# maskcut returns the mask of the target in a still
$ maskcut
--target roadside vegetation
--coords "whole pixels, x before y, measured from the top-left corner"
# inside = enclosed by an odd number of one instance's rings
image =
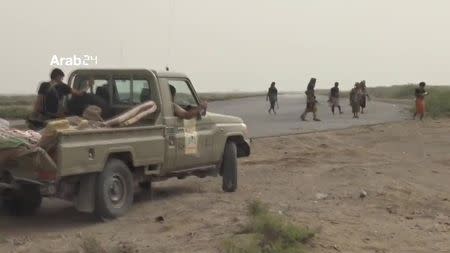
[[[426,97],[426,105],[427,115],[433,118],[446,117],[450,116],[450,86],[427,86],[426,90],[431,94]],[[403,85],[388,87],[379,87],[369,88],[369,94],[376,98],[386,99],[403,100],[407,100],[411,101],[411,111],[415,111],[415,105],[413,101],[415,100],[414,92],[417,85],[410,84],[408,85]]]
[[[413,112],[415,109],[414,101],[415,97],[414,92],[417,85],[411,84],[405,85],[398,85],[386,87],[368,87],[368,94],[374,99],[389,102],[395,101],[396,102],[402,102],[411,106],[410,110]],[[450,117],[450,86],[427,86],[426,90],[431,94],[426,97],[426,105],[427,115],[433,118],[446,117]],[[341,98],[348,98],[349,91],[341,91]],[[318,90],[318,94],[328,96],[328,90]]]
[[[429,96],[426,99],[426,104],[427,108],[426,109],[429,115],[434,118],[443,117],[450,117],[450,90],[441,90],[437,91],[431,91]]]
[[[27,118],[28,115],[30,115],[32,108],[31,106],[12,105],[10,106],[0,106],[0,118],[9,119],[23,119]]]
[[[0,96],[0,118],[9,119],[23,119],[27,117],[30,113],[32,108],[32,104],[34,103],[35,99],[35,95],[12,95],[8,96]]]
[[[305,252],[306,246],[314,236],[314,232],[306,228],[299,227],[289,222],[282,216],[269,212],[268,206],[258,201],[252,201],[248,206],[248,212],[249,220],[242,230],[224,242],[223,247],[225,253],[301,253]]]
[[[0,105],[1,107],[6,106],[13,106],[11,105],[20,106],[30,106],[35,100],[35,96],[33,95],[1,95],[0,98]]]

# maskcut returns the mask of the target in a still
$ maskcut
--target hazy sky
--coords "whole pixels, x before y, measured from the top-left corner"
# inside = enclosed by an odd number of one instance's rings
[[[431,84],[448,85],[450,70],[450,1],[446,0],[210,0],[163,0],[129,1],[93,0],[63,1],[50,0],[32,1],[2,1],[0,20],[1,42],[0,55],[1,93],[34,93],[39,82],[48,78],[52,56],[64,57],[87,54],[97,56],[98,64],[90,67],[149,68],[161,70],[167,65],[175,71],[187,73],[195,84],[197,91],[265,90],[272,80],[276,81],[280,90],[304,90],[310,77],[317,77],[319,88],[327,88],[335,81],[339,81],[343,88],[349,88],[356,81],[366,79],[369,86],[399,84],[424,80]],[[76,67],[61,66],[67,74]]]

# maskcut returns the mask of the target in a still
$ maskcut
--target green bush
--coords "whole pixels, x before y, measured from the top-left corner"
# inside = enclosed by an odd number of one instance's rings
[[[414,93],[416,86],[411,84],[407,85],[399,85],[387,87],[378,87],[368,88],[368,92],[370,96],[379,98],[398,99],[405,99],[412,98],[414,97]]]
[[[35,101],[36,96],[32,95],[12,95],[8,96],[4,95],[2,96],[0,96],[0,106],[10,106],[14,105],[29,106]]]
[[[248,206],[249,222],[241,232],[225,242],[224,244],[225,252],[230,253],[300,253],[304,252],[305,244],[311,240],[314,236],[314,232],[310,231],[309,229],[298,227],[288,222],[281,217],[270,213],[266,205],[258,201],[252,201]]]
[[[254,217],[260,215],[267,214],[268,212],[268,206],[260,201],[258,200],[254,200],[250,202],[249,201],[247,208],[248,214],[250,217]]]
[[[450,115],[450,91],[440,91],[436,90],[434,91],[430,91],[430,95],[425,98],[426,104],[426,110],[428,115],[434,118],[443,117],[449,117]]]
[[[9,119],[23,119],[27,118],[30,114],[32,110],[33,109],[29,106],[1,106],[0,109],[0,118]]]

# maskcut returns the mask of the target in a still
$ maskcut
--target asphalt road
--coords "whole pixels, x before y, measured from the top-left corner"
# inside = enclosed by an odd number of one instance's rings
[[[249,129],[250,137],[256,137],[275,136],[279,135],[348,128],[353,126],[366,125],[397,121],[406,119],[408,116],[405,112],[405,106],[400,104],[396,104],[372,101],[368,102],[365,114],[360,115],[360,119],[352,119],[352,115],[348,100],[343,98],[340,102],[344,112],[342,115],[337,114],[333,117],[326,97],[319,97],[318,115],[321,120],[320,122],[312,121],[312,113],[307,116],[308,121],[304,122],[300,120],[300,115],[303,111],[305,107],[305,95],[283,95],[279,97],[279,109],[276,115],[269,115],[267,111],[269,106],[264,97],[256,97],[214,102],[208,103],[208,111],[233,115],[243,118]]]
[[[250,137],[278,136],[279,135],[348,128],[352,126],[365,125],[397,121],[404,119],[409,116],[405,112],[405,106],[401,104],[396,104],[372,101],[368,103],[366,113],[361,115],[359,119],[352,119],[351,107],[348,104],[348,99],[341,99],[341,105],[345,114],[333,116],[327,102],[327,97],[317,97],[320,103],[318,107],[318,115],[322,122],[316,122],[312,121],[312,113],[307,116],[308,121],[304,122],[300,120],[300,115],[303,111],[305,107],[305,96],[297,94],[295,95],[285,95],[279,96],[279,108],[276,115],[269,115],[267,111],[269,106],[264,97],[255,97],[229,100],[212,102],[208,104],[208,111],[225,114],[234,115],[243,118],[249,129]],[[24,125],[24,120],[11,121],[11,125]]]

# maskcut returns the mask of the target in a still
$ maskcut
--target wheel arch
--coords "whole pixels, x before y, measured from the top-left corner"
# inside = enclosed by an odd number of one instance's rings
[[[129,169],[133,172],[135,167],[135,163],[134,162],[135,158],[134,151],[132,147],[125,147],[121,148],[118,148],[110,149],[106,158],[104,162],[104,167],[108,162],[108,161],[112,159],[116,159],[121,161],[125,163]]]
[[[237,148],[237,156],[238,158],[242,157],[246,157],[250,155],[250,146],[249,144],[244,138],[241,134],[233,134],[228,136],[227,137],[226,142],[230,141],[235,143]]]

